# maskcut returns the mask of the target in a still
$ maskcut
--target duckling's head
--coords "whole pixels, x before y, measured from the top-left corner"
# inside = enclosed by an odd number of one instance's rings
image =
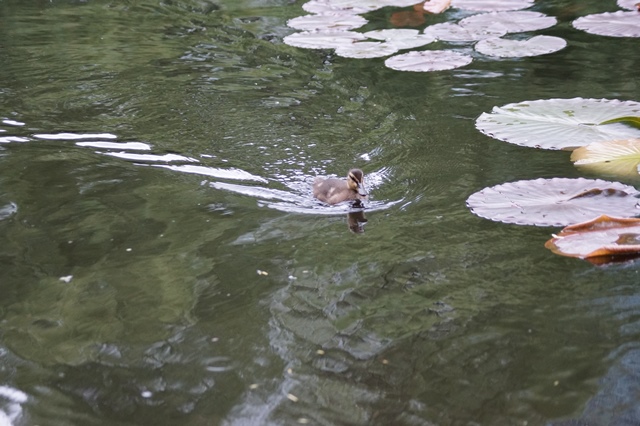
[[[357,192],[360,197],[364,197],[369,196],[367,192],[364,185],[364,175],[361,169],[351,169],[348,173],[347,178],[347,182],[350,189]]]

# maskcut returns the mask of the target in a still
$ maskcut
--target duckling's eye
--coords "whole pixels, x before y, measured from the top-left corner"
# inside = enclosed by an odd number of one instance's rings
[[[357,178],[352,174],[349,174],[349,178],[355,182],[358,182]]]

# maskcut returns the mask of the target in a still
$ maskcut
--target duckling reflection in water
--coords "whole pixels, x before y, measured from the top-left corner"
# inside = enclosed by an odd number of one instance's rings
[[[317,177],[314,181],[313,188],[313,193],[314,197],[321,201],[325,202],[332,205],[345,201],[352,200],[360,201],[368,196],[364,184],[364,175],[361,169],[350,169],[347,175],[347,179],[343,180],[335,178],[329,178],[325,179]]]
[[[361,169],[352,169],[348,172],[346,180],[331,178],[324,179],[319,177],[315,179],[313,186],[313,196],[319,200],[332,205],[351,200],[355,202],[351,206],[360,210],[348,213],[347,218],[349,229],[355,233],[364,233],[364,225],[367,221],[364,214],[364,206],[361,201],[369,196],[364,185],[364,175]]]
[[[364,233],[364,226],[368,220],[366,218],[364,212],[364,206],[359,199],[353,203],[352,207],[362,209],[347,213],[347,218],[348,226],[351,231],[355,233]]]

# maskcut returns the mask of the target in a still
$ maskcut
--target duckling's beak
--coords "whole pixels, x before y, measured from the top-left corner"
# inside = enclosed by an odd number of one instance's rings
[[[368,193],[365,188],[363,182],[359,182],[357,185],[357,191],[360,196],[364,197],[368,196]]]

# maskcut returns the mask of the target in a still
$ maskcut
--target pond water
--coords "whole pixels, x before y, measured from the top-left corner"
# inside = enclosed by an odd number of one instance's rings
[[[485,187],[521,179],[586,176],[571,164],[568,152],[527,149],[488,138],[475,129],[474,120],[492,107],[525,100],[574,97],[640,100],[638,39],[595,36],[570,27],[576,17],[617,9],[614,1],[537,0],[531,9],[559,18],[558,25],[538,33],[565,37],[569,47],[555,54],[523,59],[492,59],[479,55],[465,68],[433,73],[407,73],[385,68],[383,59],[343,59],[326,50],[303,50],[283,44],[288,19],[304,14],[301,1],[275,0],[66,0],[36,1],[0,0],[0,425],[277,425],[300,424],[371,425],[631,425],[640,420],[640,292],[637,262],[602,267],[552,254],[543,243],[560,229],[502,224],[477,217],[464,206],[467,196]],[[322,206],[310,198],[314,175],[343,175],[353,166],[364,169],[372,195],[362,233],[349,232],[348,208]],[[370,14],[366,30],[390,28],[391,7]],[[430,19],[443,23],[456,12]]]

